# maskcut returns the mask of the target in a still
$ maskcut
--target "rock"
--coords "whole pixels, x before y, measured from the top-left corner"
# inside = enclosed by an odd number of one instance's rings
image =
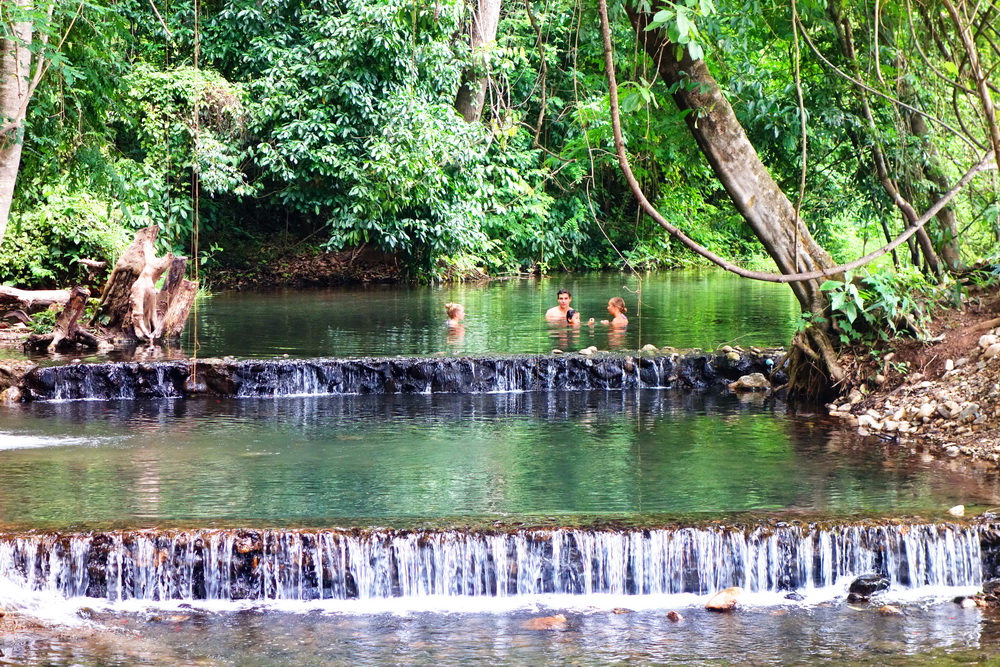
[[[5,610],[2,608],[0,608],[0,618],[2,618],[6,616],[7,614],[6,610]]]
[[[0,404],[12,404],[20,402],[22,397],[22,391],[16,386],[12,386],[0,392]]]
[[[982,588],[985,595],[1000,597],[1000,578],[993,578],[995,579],[990,579],[984,582]]]
[[[617,615],[628,614],[634,613],[634,611],[630,609],[626,608],[619,608],[621,607],[612,609],[612,613]]]
[[[764,375],[760,373],[753,373],[741,377],[736,381],[728,385],[729,389],[734,392],[753,391],[762,391],[770,389],[770,383]]]
[[[884,605],[878,609],[878,613],[884,616],[903,616],[903,611],[899,608],[895,606],[891,605]]]
[[[958,456],[961,453],[958,447],[954,445],[949,445],[944,448],[944,453],[948,456],[953,458]]]
[[[964,516],[965,512],[965,505],[957,505],[947,510],[947,513],[953,516],[960,517]]]
[[[874,594],[888,589],[890,585],[889,579],[881,574],[873,573],[858,576],[851,584],[849,588],[849,592],[863,598],[867,598]]]
[[[947,359],[945,363],[945,372],[954,370],[955,366],[955,362],[951,359]]]
[[[992,345],[998,342],[997,336],[993,334],[984,334],[979,338],[978,345],[981,349],[985,350]]]
[[[680,622],[686,619],[684,616],[678,612],[674,611],[667,612],[666,618],[672,622]]]
[[[524,628],[530,630],[555,630],[564,629],[568,622],[567,616],[561,614],[545,617],[538,617],[530,619],[523,624]]]
[[[742,358],[739,352],[733,351],[726,354],[726,358],[731,361],[737,362],[741,360]]]
[[[721,612],[730,611],[736,607],[737,603],[737,599],[743,592],[742,587],[732,587],[722,590],[716,594],[707,602],[705,607],[707,611]]]
[[[731,353],[735,351],[732,347],[728,345],[725,345],[720,348],[719,347],[719,352],[726,354],[727,354]]]
[[[935,412],[937,408],[936,402],[931,401],[920,406],[921,407],[917,410],[916,417],[920,419],[930,418]]]
[[[658,350],[657,346],[656,346],[652,344],[645,344],[641,349],[641,351],[646,352],[657,352]]]
[[[589,347],[580,350],[579,353],[580,354],[585,356],[589,356],[593,354],[593,349],[592,351]]]
[[[974,420],[980,410],[980,406],[977,403],[971,402],[964,405],[957,419],[962,423]]]
[[[797,592],[793,591],[785,595],[784,598],[793,601],[804,601],[804,596]]]
[[[974,608],[978,606],[977,601],[972,598],[966,597],[961,599],[958,603],[962,608]]]
[[[552,350],[552,354],[555,355],[561,355],[564,353],[563,350],[557,348]]]
[[[959,404],[951,400],[949,400],[937,406],[937,413],[942,417],[946,419],[952,419],[958,416],[962,410]]]
[[[996,356],[1000,351],[1000,343],[993,343],[982,352],[981,360],[987,360],[991,359]]]

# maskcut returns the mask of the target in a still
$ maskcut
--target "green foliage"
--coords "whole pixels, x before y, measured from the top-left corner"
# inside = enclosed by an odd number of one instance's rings
[[[78,279],[82,270],[75,260],[82,258],[105,261],[112,265],[131,239],[131,235],[122,225],[118,215],[108,209],[107,204],[84,192],[70,192],[54,186],[45,192],[44,199],[29,211],[21,213],[11,220],[4,243],[0,249],[0,279],[5,283],[28,287],[67,284]]]
[[[885,270],[871,272],[857,279],[848,271],[842,281],[827,280],[821,287],[829,296],[832,323],[844,345],[859,343],[869,345],[888,340],[902,329],[919,331],[927,320],[926,303],[932,292],[932,287],[924,275],[914,270],[899,273]]]
[[[192,195],[192,175],[196,173],[200,194],[207,197],[208,206],[203,227],[212,232],[211,202],[217,197],[253,195],[255,191],[240,168],[240,156],[245,118],[240,90],[214,71],[184,67],[162,72],[140,62],[125,78],[124,96],[112,117],[121,158],[115,164],[122,186],[119,193],[124,214],[130,225],[137,228],[155,224],[162,228],[161,241],[170,247],[181,248],[192,238],[194,220],[194,199]]]

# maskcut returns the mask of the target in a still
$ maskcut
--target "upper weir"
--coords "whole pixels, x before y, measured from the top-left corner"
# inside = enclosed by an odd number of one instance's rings
[[[192,396],[253,397],[354,394],[432,393],[470,393],[678,388],[699,391],[722,387],[744,375],[757,372],[766,374],[778,353],[747,353],[634,354],[600,353],[590,356],[578,355],[418,358],[396,357],[356,359],[253,360],[213,359],[179,361],[84,363],[61,366],[32,367],[19,382],[24,400],[112,400],[154,398],[183,398]]]

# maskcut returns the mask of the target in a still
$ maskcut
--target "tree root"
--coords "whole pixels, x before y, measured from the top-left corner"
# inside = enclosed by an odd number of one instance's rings
[[[821,402],[839,394],[847,379],[847,374],[839,363],[838,354],[826,332],[815,327],[810,327],[792,337],[792,344],[787,356],[787,367],[788,381],[786,385],[789,398],[804,400],[812,402]]]

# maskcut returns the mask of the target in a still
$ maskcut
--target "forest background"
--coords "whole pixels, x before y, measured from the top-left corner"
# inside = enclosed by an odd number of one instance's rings
[[[674,267],[698,260],[643,213],[618,166],[609,111],[609,86],[597,4],[568,1],[346,0],[73,1],[2,0],[7,88],[15,67],[30,98],[19,108],[6,106],[2,150],[20,152],[0,254],[0,282],[24,287],[65,286],[84,274],[77,258],[113,261],[137,228],[158,224],[162,248],[195,257],[203,278],[254,272],[287,256],[369,246],[390,253],[409,276],[424,279],[574,269]],[[638,12],[666,35],[673,60],[703,60],[751,143],[779,186],[795,204],[813,238],[839,263],[878,247],[912,224],[899,200],[923,211],[991,147],[990,76],[999,60],[994,5],[941,2],[771,2],[767,0],[684,0],[652,6],[640,2],[630,17],[621,3],[610,4],[610,23],[627,155],[640,187],[667,220],[707,249],[753,268],[774,266],[706,159],[694,133],[700,111],[675,105],[680,90],[707,86],[704,80],[666,81],[644,48]],[[999,239],[996,170],[972,179],[925,232],[946,271],[996,257]],[[914,238],[879,269],[912,282],[941,276]],[[833,301],[841,309],[855,297],[846,286]],[[31,61],[11,62],[17,46]]]

